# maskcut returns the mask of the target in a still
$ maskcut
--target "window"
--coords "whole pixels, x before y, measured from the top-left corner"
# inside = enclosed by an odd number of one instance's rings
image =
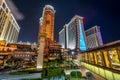
[[[47,19],[46,24],[50,24],[50,21],[48,20]]]
[[[102,67],[103,63],[103,60],[102,57],[103,59],[102,54],[100,51],[97,51],[97,57],[98,65],[101,65]]]
[[[107,52],[109,52],[109,56],[111,63],[111,67],[116,69],[120,69],[120,61],[119,60],[117,51],[114,49],[112,49]]]
[[[4,9],[6,7],[4,2],[2,6],[3,6]]]

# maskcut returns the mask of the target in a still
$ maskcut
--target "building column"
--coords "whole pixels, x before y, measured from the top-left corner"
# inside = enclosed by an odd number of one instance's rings
[[[9,39],[11,34],[12,23],[10,21],[10,25],[8,26],[10,26],[8,32],[6,39],[9,43],[10,41]]]
[[[102,61],[102,66],[106,66],[105,56],[102,50],[100,50]]]
[[[98,64],[97,56],[96,52],[93,52],[94,60],[95,60],[95,64]]]
[[[112,67],[112,63],[110,57],[109,50],[111,49],[106,49],[108,58],[109,65],[110,69]]]
[[[12,42],[12,38],[14,31],[14,26],[12,26],[11,33],[9,40],[11,42]]]
[[[106,49],[104,51],[103,49],[103,54],[105,63],[105,67],[110,67],[110,63],[108,59],[108,53]]]
[[[45,44],[45,40],[46,34],[40,34],[40,38],[39,43],[40,45],[38,47],[38,51],[37,64],[37,69],[42,69],[43,68],[43,64],[44,52]]]
[[[116,51],[118,56],[119,61],[120,63],[120,53],[119,55],[120,51],[120,48],[115,48]]]

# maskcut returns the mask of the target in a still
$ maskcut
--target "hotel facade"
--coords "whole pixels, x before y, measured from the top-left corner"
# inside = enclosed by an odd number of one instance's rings
[[[18,37],[20,29],[19,24],[18,26],[17,22],[14,17],[12,13],[7,5],[8,4],[4,1],[6,0],[0,0],[0,40],[4,40],[4,41],[12,43],[17,42]]]
[[[65,25],[63,29],[59,32],[59,41],[62,46],[62,48],[73,49],[71,50],[77,49],[84,50],[88,49],[86,47],[86,38],[84,30],[83,17],[76,15],[75,15],[68,24]]]
[[[67,23],[59,33],[59,42],[62,48],[67,48],[66,37],[67,39],[66,35],[67,37],[66,29]]]
[[[85,31],[86,37],[86,41],[87,39],[86,44],[87,42],[87,47],[88,49],[98,47],[103,45],[102,36],[101,35],[100,26],[95,26]]]

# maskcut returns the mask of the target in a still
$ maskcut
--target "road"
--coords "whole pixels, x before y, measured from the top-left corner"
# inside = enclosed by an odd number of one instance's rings
[[[2,73],[1,75],[0,73],[0,80],[17,80],[26,79],[27,78],[28,79],[41,78],[41,73],[36,73],[30,74],[18,75],[10,75],[6,73]]]

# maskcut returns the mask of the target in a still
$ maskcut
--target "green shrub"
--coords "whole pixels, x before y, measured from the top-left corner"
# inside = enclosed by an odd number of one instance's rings
[[[77,71],[72,71],[70,75],[73,77],[82,77],[82,76],[81,72]]]
[[[42,78],[46,78],[57,77],[62,77],[60,76],[64,75],[64,70],[61,68],[49,68],[45,70],[42,72]]]
[[[65,78],[70,79],[71,76],[69,75],[65,75]]]

